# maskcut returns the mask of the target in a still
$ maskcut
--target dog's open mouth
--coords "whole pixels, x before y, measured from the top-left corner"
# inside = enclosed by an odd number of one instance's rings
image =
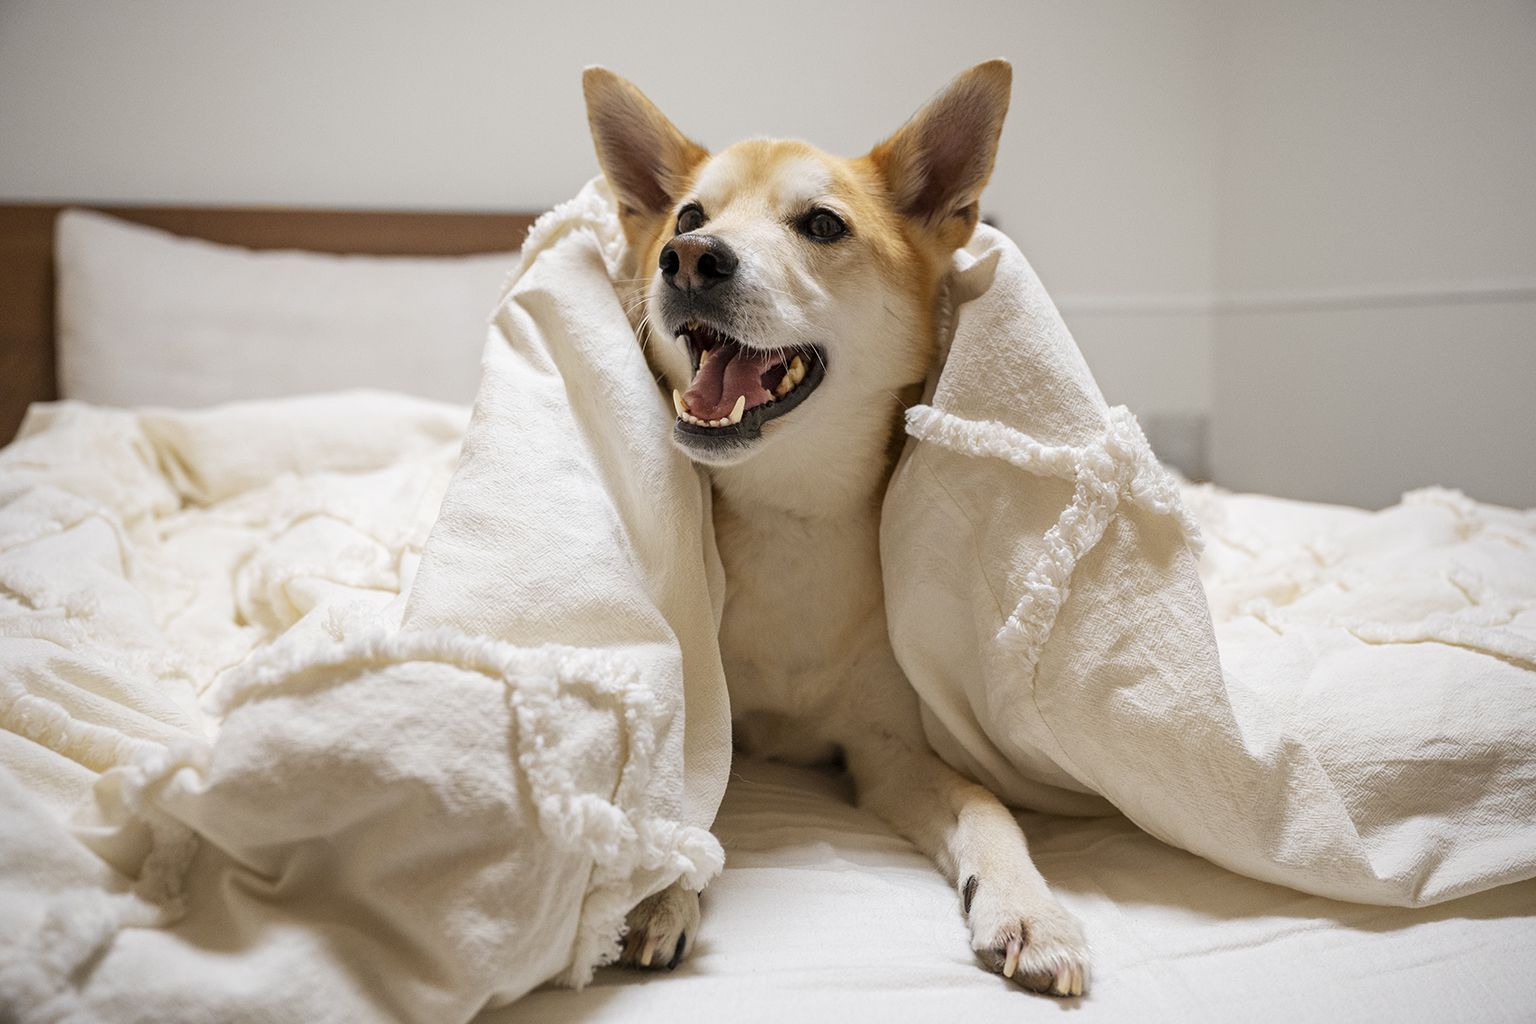
[[[678,340],[687,343],[694,373],[686,392],[672,392],[677,418],[676,430],[690,436],[747,439],[758,437],[764,424],[794,409],[821,383],[826,371],[825,353],[812,345],[767,350],[752,348],[710,326],[692,320],[676,330]]]

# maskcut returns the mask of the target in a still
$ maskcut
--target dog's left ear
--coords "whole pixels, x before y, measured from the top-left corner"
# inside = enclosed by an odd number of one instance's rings
[[[898,211],[923,225],[956,246],[964,244],[979,217],[979,196],[990,177],[1011,95],[1011,64],[1000,59],[982,63],[962,73],[893,135],[875,147],[867,157],[883,175]]]
[[[620,204],[621,220],[627,232],[637,219],[644,220],[668,213],[689,172],[708,156],[708,151],[684,136],[636,86],[605,68],[595,66],[585,69],[583,83],[590,128],[601,167]]]

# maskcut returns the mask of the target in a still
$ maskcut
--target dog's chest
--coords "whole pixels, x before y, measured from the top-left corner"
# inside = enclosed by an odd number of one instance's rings
[[[734,718],[757,711],[813,720],[835,713],[848,696],[850,679],[871,643],[885,640],[876,524],[763,515],[739,516],[722,509],[716,518],[717,539],[727,582],[721,644]]]

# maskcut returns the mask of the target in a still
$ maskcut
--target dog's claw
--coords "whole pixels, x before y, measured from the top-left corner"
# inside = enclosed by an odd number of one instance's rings
[[[968,918],[972,933],[972,947],[986,967],[1028,990],[1058,996],[1081,996],[1088,987],[1088,951],[1078,921],[1050,896],[1039,892],[1011,892],[1006,879],[984,879],[975,888]]]
[[[631,968],[652,970],[675,969],[689,953],[689,937],[695,934],[699,921],[699,905],[698,894],[674,885],[641,901],[626,917],[626,933],[616,959],[618,965]]]
[[[1057,970],[1050,992],[1056,995],[1071,997],[1082,996],[1084,989],[1084,972],[1080,966],[1074,965],[1063,965]]]
[[[1002,972],[1005,978],[1011,978],[1017,968],[1022,951],[1023,941],[1019,939],[1011,939],[1007,945],[1006,950],[1006,956]]]
[[[681,961],[686,951],[687,936],[686,932],[678,939],[673,956],[667,965],[667,970],[675,970]]]

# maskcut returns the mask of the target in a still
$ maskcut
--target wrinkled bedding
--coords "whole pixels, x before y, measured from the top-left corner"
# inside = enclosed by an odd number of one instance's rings
[[[724,852],[709,832],[730,766],[728,712],[716,638],[723,588],[703,480],[666,440],[670,418],[611,286],[623,259],[610,199],[592,186],[541,221],[492,323],[475,412],[377,393],[328,395],[179,412],[40,405],[0,458],[0,1008],[21,1020],[232,1020],[257,996],[269,1021],[458,1020],[552,980],[581,985],[613,950],[629,905],[675,879],[697,888],[720,871]],[[1004,648],[1052,665],[1051,636],[1090,638],[1100,671],[1057,673],[1029,710],[1004,659],[971,679],[952,679],[957,659],[918,672],[911,635],[896,638],[940,752],[1008,794],[1013,782],[1073,803],[1039,807],[1079,815],[1122,813],[1147,833],[1246,875],[1341,899],[1402,905],[1443,901],[1536,876],[1536,517],[1431,489],[1377,514],[1185,488],[1181,498],[1126,413],[1106,410],[1087,376],[1075,386],[1099,439],[1042,442],[962,408],[908,421],[918,450],[984,466],[1015,496],[1020,469],[1055,481],[1039,491],[1045,570],[997,562],[1028,644]],[[1172,566],[1201,675],[1115,673],[1145,654],[1115,623],[1114,582]],[[891,564],[887,589],[909,603],[892,628],[922,621],[924,575]],[[1155,586],[1120,608],[1131,627],[1160,626]],[[1027,315],[1054,332],[1055,312],[1024,264]],[[1171,540],[1140,550],[1125,525],[1156,520]],[[897,495],[885,514],[913,523],[934,506]],[[951,539],[940,522],[897,551],[938,550]],[[1198,569],[1183,540],[1198,524],[1208,543]],[[1097,592],[1072,575],[1074,559],[1110,582]],[[998,758],[1012,722],[1032,733]],[[986,704],[1025,713],[994,720]]]
[[[577,231],[557,212],[542,221],[490,326],[474,415],[386,395],[346,394],[191,411],[116,412],[71,404],[37,408],[0,459],[0,687],[0,1019],[28,1021],[329,1022],[462,1020],[552,979],[580,985],[618,946],[626,913],[643,896],[675,881],[698,888],[721,869],[722,850],[708,831],[727,776],[730,731],[717,640],[720,575],[706,531],[708,494],[693,466],[662,442],[668,418],[609,283],[613,239]],[[595,309],[578,300],[607,290],[608,303]]]
[[[1061,317],[1022,254],[1007,237],[983,225],[957,255],[947,284],[952,326],[947,354],[921,403],[906,411],[908,442],[883,501],[881,556],[893,649],[922,702],[926,735],[938,754],[1017,806],[1068,814],[1122,813],[1151,834],[1242,874],[1336,899],[1408,906],[1438,902],[1536,875],[1536,518],[1430,490],[1406,496],[1402,507],[1375,516],[1248,499],[1231,506],[1207,499],[1194,516],[1126,408],[1108,407]],[[1204,525],[1215,539],[1203,566],[1197,561]]]
[[[100,784],[127,747],[207,734],[214,726],[198,701],[215,681],[281,635],[326,627],[327,617],[394,605],[411,583],[459,454],[467,410],[402,397],[362,394],[259,403],[194,413],[130,413],[67,403],[35,409],[22,440],[0,454],[0,573],[5,688],[0,753],[7,820],[0,912],[7,937],[34,934],[39,893],[124,885],[144,850],[100,821]],[[791,799],[746,804],[765,784],[738,780],[739,795],[723,811],[722,828],[734,865],[707,904],[712,930],[674,988],[596,989],[598,1002],[554,992],[536,994],[507,1019],[626,1018],[636,998],[688,1020],[701,995],[739,1003],[744,976],[820,1003],[841,991],[852,1008],[891,990],[885,970],[854,949],[835,950],[838,915],[859,910],[862,941],[882,936],[878,961],[908,980],[892,1020],[934,998],[1014,999],[968,962],[965,944],[933,937],[959,924],[949,889],[905,844],[841,803],[802,808]],[[1347,928],[1327,949],[1348,950],[1384,928],[1411,930],[1401,943],[1377,935],[1366,956],[1379,967],[1478,963],[1482,981],[1513,1007],[1526,979],[1496,952],[1530,937],[1530,885],[1496,890],[1473,911],[1465,900],[1432,917],[1359,910],[1240,879],[1160,845],[1132,827],[1036,816],[1025,819],[1043,869],[1092,928],[1100,953],[1095,1006],[1123,988],[1136,1006],[1168,983],[1153,946],[1177,940],[1175,962],[1204,977],[1198,956],[1241,965],[1242,982],[1222,982],[1222,1006],[1240,1006],[1251,984],[1276,979],[1278,963],[1357,986],[1362,1008],[1380,998],[1369,971],[1342,970],[1348,955],[1318,959],[1294,928],[1311,919]],[[1224,656],[1250,669],[1291,635],[1302,649],[1277,663],[1311,672],[1327,652],[1304,630],[1332,628],[1351,609],[1392,600],[1435,617],[1424,628],[1450,629],[1458,609],[1475,607],[1471,579],[1527,581],[1518,558],[1531,556],[1532,517],[1438,490],[1420,491],[1381,513],[1230,494],[1204,485],[1183,490],[1207,537],[1202,567]],[[802,902],[829,946],[808,976],[799,914],[771,921],[790,898]],[[300,957],[330,956],[302,927],[269,922]],[[1459,988],[1404,988],[1420,1008],[1455,1005]],[[23,629],[48,650],[50,673],[24,670]],[[1405,729],[1391,694],[1379,694],[1375,730]],[[39,700],[71,705],[77,722],[67,727],[39,713]],[[1454,921],[1507,913],[1521,922],[1508,936],[1493,922],[1457,928]],[[1528,612],[1504,603],[1477,613],[1495,624]],[[1454,566],[1462,587],[1443,591],[1426,582]],[[321,451],[304,440],[322,418],[332,441]],[[121,652],[108,672],[90,659],[93,647]],[[826,880],[800,877],[828,856]],[[1308,699],[1350,703],[1320,687]],[[1454,658],[1493,656],[1456,645]],[[250,966],[251,977],[292,964]],[[836,984],[814,982],[837,963]],[[874,909],[892,920],[867,930]],[[773,828],[759,835],[745,825],[766,820]],[[1233,918],[1251,922],[1238,938]]]
[[[1160,842],[1121,817],[1077,818],[1033,813],[1020,816],[1035,860],[1063,904],[1082,920],[1094,953],[1094,984],[1089,996],[1060,1006],[1046,1003],[979,969],[969,950],[957,894],[920,854],[871,815],[851,805],[847,780],[814,771],[746,760],[736,765],[715,828],[730,853],[725,870],[704,894],[704,919],[698,947],[676,972],[660,979],[607,970],[585,991],[548,988],[477,1019],[476,1024],[598,1024],[639,1021],[715,1024],[722,1019],[836,1021],[876,1024],[1062,1019],[1079,1024],[1290,1024],[1345,1020],[1357,1024],[1527,1024],[1536,1017],[1536,975],[1528,967],[1536,941],[1536,881],[1523,882],[1422,909],[1337,902],[1241,876]]]

